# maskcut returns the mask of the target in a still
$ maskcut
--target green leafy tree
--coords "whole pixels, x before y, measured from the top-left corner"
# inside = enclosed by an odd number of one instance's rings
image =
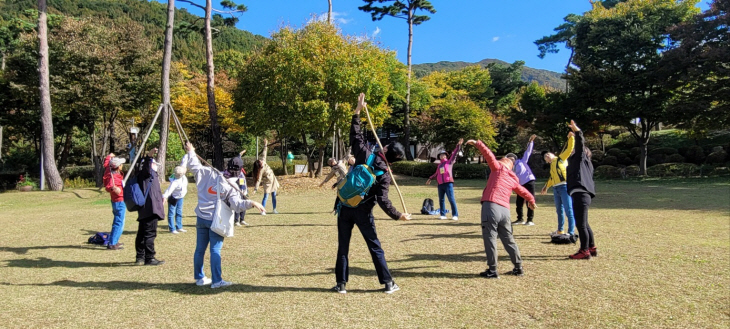
[[[412,67],[411,62],[412,56],[413,27],[431,19],[426,15],[416,15],[417,10],[424,11],[434,15],[436,11],[430,1],[424,0],[362,0],[367,4],[357,8],[363,11],[371,13],[372,21],[381,20],[386,16],[404,19],[408,25],[408,34],[407,61],[408,73],[406,97],[406,108],[403,127],[404,134],[403,139],[406,150],[407,160],[413,160],[413,156],[410,150],[410,107]]]
[[[273,129],[280,138],[300,138],[308,152],[311,166],[316,156],[322,164],[326,146],[336,127],[348,127],[354,104],[360,91],[365,93],[371,117],[376,126],[381,125],[390,112],[386,99],[391,92],[390,71],[397,61],[392,53],[381,50],[370,42],[341,35],[335,26],[324,22],[311,22],[302,29],[296,30],[286,27],[273,34],[271,42],[259,52],[255,53],[240,71],[238,87],[234,95],[235,109],[241,112],[250,132],[261,135]],[[311,139],[315,145],[307,144]]]
[[[672,0],[629,0],[609,9],[598,3],[578,22],[576,28],[574,68],[569,68],[568,78],[572,87],[571,94],[583,108],[591,109],[591,113],[599,120],[625,126],[636,140],[641,149],[640,174],[646,174],[647,147],[652,130],[661,122],[669,122],[675,119],[668,115],[669,102],[672,97],[672,91],[663,87],[659,72],[662,57],[668,46],[669,28],[691,18],[696,11],[697,0],[676,1]]]

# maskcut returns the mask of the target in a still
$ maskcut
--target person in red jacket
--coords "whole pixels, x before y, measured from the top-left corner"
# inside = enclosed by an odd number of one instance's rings
[[[106,191],[110,193],[112,210],[114,217],[111,231],[109,235],[109,241],[107,245],[107,249],[112,250],[118,250],[123,249],[123,243],[118,243],[124,228],[126,210],[123,193],[123,175],[121,169],[121,165],[126,162],[124,158],[117,158],[112,152],[104,159],[104,165],[105,171],[103,177],[103,181]]]
[[[466,145],[474,145],[484,157],[490,169],[489,178],[481,199],[482,208],[481,215],[482,232],[487,259],[488,269],[479,275],[488,278],[498,278],[497,269],[497,262],[496,239],[499,236],[514,265],[514,269],[507,274],[519,276],[523,275],[522,261],[518,247],[513,237],[510,215],[510,197],[513,191],[526,200],[528,208],[534,210],[536,206],[534,197],[529,191],[519,184],[519,179],[512,170],[514,163],[512,159],[505,157],[498,161],[490,149],[481,141],[469,140]]]

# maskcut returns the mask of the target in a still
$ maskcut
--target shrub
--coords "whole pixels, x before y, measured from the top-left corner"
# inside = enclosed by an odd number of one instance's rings
[[[592,160],[599,162],[599,163],[603,161],[606,155],[603,151],[599,150],[595,150],[593,151],[592,152]]]
[[[16,188],[20,188],[26,186],[30,186],[34,189],[38,189],[38,184],[33,180],[29,178],[22,175],[20,175],[19,178],[18,182],[16,184]]]
[[[632,147],[630,151],[631,156],[634,157],[639,156],[641,153],[641,148],[639,147]]]
[[[667,163],[653,166],[647,169],[648,175],[654,177],[671,177],[682,176],[687,177],[692,175],[699,174],[699,168],[697,165],[686,163]]]
[[[409,161],[402,161],[391,164],[391,168],[394,173],[416,177],[427,178],[431,176],[436,170],[437,164],[433,163],[429,163]],[[459,179],[486,178],[489,171],[488,165],[484,164],[454,164],[453,171],[454,178]]]
[[[730,168],[726,167],[718,167],[713,169],[710,173],[710,175],[715,176],[726,176],[730,175]]]
[[[597,178],[607,179],[611,179],[622,178],[623,176],[620,168],[613,166],[603,165],[596,168],[593,175]]]
[[[649,156],[649,158],[654,160],[656,164],[662,164],[667,162],[666,159],[666,155],[659,153],[660,154],[656,154]]]
[[[618,157],[617,159],[619,164],[622,165],[626,166],[634,164],[632,158],[630,158],[628,152],[622,152]]]
[[[649,153],[648,151],[649,155],[661,154],[666,155],[678,154],[678,150],[674,148],[666,147],[661,147],[650,150]]]
[[[77,178],[88,179],[94,180],[94,165],[90,166],[79,166],[65,167],[61,172],[61,176],[65,179],[73,179]]]
[[[607,151],[606,154],[610,156],[618,157],[618,156],[621,152],[621,150],[617,148],[612,148]]]
[[[685,162],[685,158],[682,155],[678,154],[673,154],[668,156],[667,155],[666,161],[669,163],[683,163]]]
[[[704,162],[705,158],[705,154],[703,148],[699,146],[695,145],[690,147],[689,147],[686,154],[686,161],[690,163],[698,164],[702,164]]]
[[[640,169],[638,165],[630,165],[632,166],[627,166],[624,170],[626,177],[635,177],[639,176],[640,172]]]
[[[706,163],[713,164],[719,164],[724,163],[726,159],[728,154],[724,150],[720,150],[709,154],[706,158]]]
[[[610,156],[606,156],[601,164],[603,166],[617,166],[618,164],[618,160],[616,156],[608,155]]]
[[[92,180],[84,179],[80,177],[76,177],[72,179],[65,178],[64,183],[64,189],[87,188],[91,188],[96,187],[96,185],[93,179]]]

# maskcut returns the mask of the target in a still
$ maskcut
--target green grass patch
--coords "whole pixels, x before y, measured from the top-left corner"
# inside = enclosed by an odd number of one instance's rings
[[[376,206],[376,227],[394,277],[403,290],[391,295],[382,294],[366,245],[355,228],[350,247],[350,282],[346,296],[327,291],[335,283],[334,268],[337,245],[336,219],[329,214],[335,194],[328,189],[297,190],[284,188],[278,198],[280,215],[246,215],[252,226],[237,229],[235,237],[226,239],[223,249],[223,278],[237,284],[218,290],[193,285],[192,262],[195,245],[194,184],[186,198],[183,223],[189,232],[175,236],[166,232],[166,221],[161,221],[157,241],[158,258],[168,261],[161,267],[133,267],[136,214],[128,213],[122,239],[127,249],[110,252],[84,243],[96,231],[110,231],[112,217],[108,193],[94,189],[0,194],[0,270],[0,297],[5,303],[1,327],[81,327],[98,325],[101,318],[109,327],[248,327],[361,328],[404,327],[533,328],[572,327],[727,328],[730,324],[728,292],[730,285],[730,238],[729,181],[716,179],[636,180],[600,181],[589,216],[601,256],[589,261],[570,261],[565,258],[577,249],[575,245],[550,245],[548,233],[557,229],[552,195],[537,196],[536,226],[515,226],[514,233],[523,257],[526,274],[519,279],[505,275],[499,280],[486,280],[477,276],[486,266],[480,223],[480,198],[485,180],[456,180],[456,192],[460,215],[458,222],[416,214],[411,222],[390,221]],[[425,196],[437,200],[436,185],[426,186],[423,178],[397,177],[410,211],[417,213]],[[499,243],[499,273],[505,273],[513,268]],[[391,198],[400,207],[396,191],[391,188]]]

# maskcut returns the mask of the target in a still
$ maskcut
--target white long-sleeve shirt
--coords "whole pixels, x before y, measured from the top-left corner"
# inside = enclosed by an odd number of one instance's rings
[[[183,158],[181,164],[187,167],[194,175],[197,187],[198,203],[195,209],[196,215],[202,219],[207,220],[213,220],[214,213],[218,198],[218,192],[221,199],[227,199],[233,212],[242,212],[253,207],[252,201],[241,198],[239,192],[228,184],[223,176],[217,173],[212,169],[202,165],[194,152],[189,152]]]
[[[187,177],[183,175],[181,178],[176,179],[171,182],[167,189],[163,194],[163,199],[167,199],[171,196],[176,199],[182,199],[186,196],[187,192],[188,181]]]

